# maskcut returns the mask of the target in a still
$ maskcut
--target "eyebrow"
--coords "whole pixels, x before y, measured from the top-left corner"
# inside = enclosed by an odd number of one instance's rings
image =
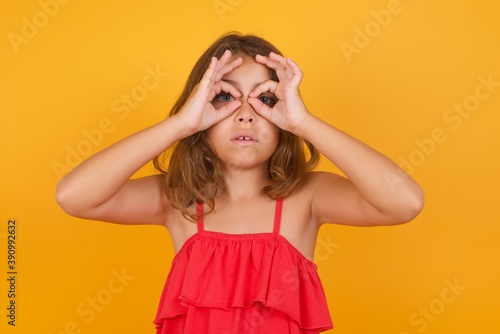
[[[239,90],[241,90],[237,82],[232,80],[226,79],[221,79],[221,80],[230,84],[234,86]]]
[[[230,84],[234,86],[237,90],[241,92],[241,88],[238,83],[239,82],[233,81],[235,80],[225,79],[221,79],[221,80]],[[255,84],[253,88],[255,88],[262,83],[258,83],[256,84]]]

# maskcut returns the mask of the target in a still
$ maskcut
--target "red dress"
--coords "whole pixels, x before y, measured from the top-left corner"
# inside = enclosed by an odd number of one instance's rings
[[[313,334],[333,328],[323,288],[317,272],[316,264],[307,259],[279,233],[281,217],[282,200],[277,200],[276,205],[274,228],[273,233],[239,234],[229,234],[204,230],[202,216],[198,222],[198,232],[188,239],[173,259],[171,269],[166,281],[155,320],[157,334],[257,334],[261,333],[284,334]]]

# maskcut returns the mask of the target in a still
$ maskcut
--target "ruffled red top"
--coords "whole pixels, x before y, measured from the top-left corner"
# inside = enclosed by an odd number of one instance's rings
[[[223,334],[271,333],[276,334],[313,334],[333,328],[323,288],[317,272],[316,264],[307,259],[279,233],[281,217],[282,200],[277,200],[273,233],[241,234],[229,234],[217,232],[205,231],[201,214],[198,224],[198,232],[188,239],[174,258],[160,301],[155,321],[157,334],[177,333],[194,334],[206,333]]]

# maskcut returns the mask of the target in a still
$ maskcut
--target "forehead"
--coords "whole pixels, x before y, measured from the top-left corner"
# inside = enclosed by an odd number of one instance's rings
[[[252,59],[248,57],[243,57],[243,61],[242,65],[223,76],[223,80],[231,81],[239,84],[240,85],[247,85],[254,86],[259,84],[270,79],[269,67],[256,62]]]

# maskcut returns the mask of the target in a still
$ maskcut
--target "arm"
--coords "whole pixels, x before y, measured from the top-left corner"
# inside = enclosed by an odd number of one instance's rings
[[[139,224],[143,223],[164,225],[172,209],[164,193],[162,178],[158,175],[132,180],[132,175],[148,162],[179,140],[197,132],[202,131],[230,115],[242,102],[234,101],[216,110],[211,103],[213,97],[223,91],[228,92],[235,96],[239,94],[236,89],[226,82],[221,81],[221,77],[243,63],[241,58],[230,60],[231,52],[226,52],[220,59],[214,58],[199,84],[193,90],[188,100],[179,113],[159,123],[126,138],[94,155],[70,172],[59,182],[56,192],[57,203],[68,213],[81,218],[128,224]]]
[[[76,217],[120,223],[141,223],[162,224],[169,206],[164,197],[160,176],[154,176],[133,180],[129,179],[134,173],[156,156],[165,150],[177,140],[183,137],[183,126],[176,117],[170,117],[164,121],[128,137],[94,155],[73,170],[60,180],[56,190],[56,199],[63,210]]]
[[[257,56],[256,61],[275,69],[280,79],[279,83],[269,81],[260,85],[250,96],[256,97],[263,91],[272,91],[280,101],[271,109],[253,97],[251,102],[259,114],[283,129],[289,131],[310,142],[348,177],[346,178],[330,173],[315,173],[308,177],[308,185],[311,190],[312,212],[318,222],[328,222],[355,225],[386,225],[403,223],[411,220],[421,211],[423,204],[423,193],[421,188],[398,166],[388,158],[366,145],[309,113],[302,100],[298,88],[303,75],[300,69],[293,61],[271,53],[269,57]]]
[[[310,183],[313,191],[313,210],[320,221],[344,223],[355,225],[384,225],[404,223],[409,221],[416,217],[421,210],[424,202],[422,189],[397,164],[378,152],[354,138],[333,127],[314,116],[309,114],[295,130],[295,134],[309,141],[327,158],[333,163],[346,175],[348,179],[335,175],[320,174]]]

